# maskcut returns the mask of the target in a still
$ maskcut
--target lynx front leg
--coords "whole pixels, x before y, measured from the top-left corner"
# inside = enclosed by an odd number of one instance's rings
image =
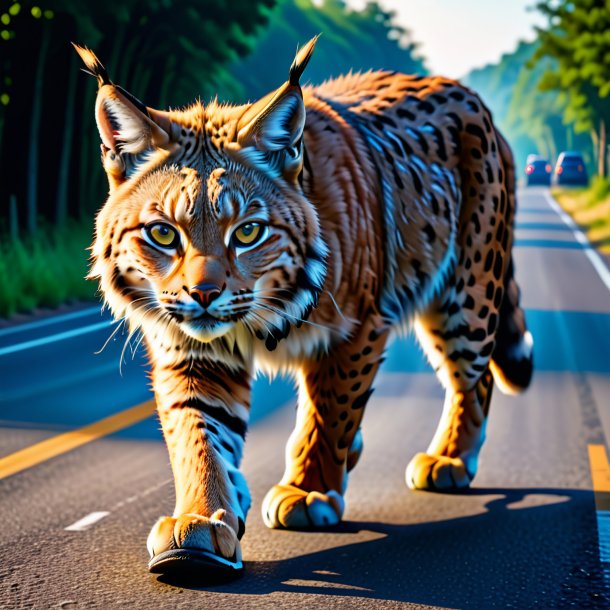
[[[176,502],[173,515],[160,518],[151,530],[147,543],[151,559],[149,569],[153,572],[181,572],[185,569],[200,569],[202,573],[239,573],[242,568],[239,540],[243,534],[246,515],[250,505],[250,497],[244,477],[238,470],[246,431],[249,401],[249,375],[242,370],[237,372],[216,362],[190,360],[165,367],[155,366],[154,381],[159,415],[168,449],[175,482]]]
[[[371,386],[380,363],[388,333],[379,321],[371,320],[362,326],[356,337],[335,347],[328,353],[304,365],[301,370],[299,400],[296,426],[286,447],[286,470],[281,482],[270,490],[264,500],[262,510],[264,522],[271,528],[308,528],[333,525],[340,521],[344,510],[343,496],[347,482],[347,472],[357,461],[363,445],[359,429],[366,403],[372,391]]]

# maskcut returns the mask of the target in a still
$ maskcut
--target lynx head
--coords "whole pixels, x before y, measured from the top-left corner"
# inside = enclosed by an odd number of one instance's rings
[[[298,181],[303,165],[303,137],[305,111],[299,79],[314,50],[315,38],[299,51],[290,69],[289,81],[254,104],[235,106],[196,103],[181,111],[162,112],[147,107],[126,91],[111,82],[103,66],[91,51],[77,46],[77,51],[99,84],[95,115],[102,142],[102,161],[109,180],[110,195],[97,217],[91,277],[98,277],[107,302],[117,316],[127,315],[133,325],[155,326],[205,344],[230,333],[251,333],[272,349],[288,333],[291,326],[305,320],[316,303],[324,281],[326,248],[322,240],[316,210],[305,196]]]

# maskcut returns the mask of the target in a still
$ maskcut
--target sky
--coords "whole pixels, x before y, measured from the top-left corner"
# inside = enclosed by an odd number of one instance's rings
[[[420,52],[427,58],[427,65],[431,73],[444,75],[453,78],[460,78],[472,69],[497,61],[502,54],[514,50],[519,39],[534,39],[534,25],[545,25],[545,20],[538,12],[527,10],[536,0],[379,0],[380,5],[397,12],[397,22],[411,31],[413,39],[420,44]],[[359,8],[365,4],[365,0],[347,0],[348,5]]]

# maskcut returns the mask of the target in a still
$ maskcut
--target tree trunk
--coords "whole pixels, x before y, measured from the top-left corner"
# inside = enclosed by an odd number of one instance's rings
[[[91,179],[91,174],[93,170],[93,162],[99,163],[99,144],[96,145],[92,142],[99,142],[98,130],[95,125],[94,112],[93,112],[96,93],[96,87],[90,86],[85,89],[84,99],[82,101],[83,113],[82,113],[80,134],[78,145],[80,153],[80,160],[78,164],[78,186],[79,190],[78,201],[78,218],[85,218],[89,216],[92,210],[97,208],[91,207],[91,203],[88,190]]]
[[[43,101],[44,70],[50,39],[50,29],[48,24],[42,23],[42,35],[34,81],[33,103],[30,118],[30,127],[28,169],[26,195],[26,203],[27,217],[26,224],[28,233],[32,234],[36,232],[37,224],[38,200],[38,178],[39,156],[40,126]]]
[[[126,29],[126,25],[124,22],[120,22],[116,27],[113,38],[112,49],[112,54],[108,66],[111,75],[116,75],[117,80],[119,77],[120,63],[123,63],[122,56]],[[114,81],[120,84],[119,80]]]
[[[132,57],[139,49],[141,42],[134,31],[134,38],[126,44],[120,58],[120,65],[117,66],[117,78],[116,82],[122,86],[139,99],[139,95],[132,87],[133,82],[130,82],[129,75],[133,72],[134,68]],[[138,69],[142,67],[141,64]]]
[[[92,165],[99,156],[92,151],[100,149],[91,145],[91,135],[88,133],[82,135],[78,145],[83,149],[80,157],[79,186],[79,197],[77,214],[77,218],[81,221],[91,217],[95,210],[97,204],[102,202],[92,203],[89,197],[89,188],[91,180]]]
[[[139,70],[133,80],[133,89],[139,92],[139,99],[143,100],[147,99],[146,93],[150,81],[152,76],[152,71],[148,68],[144,68]],[[156,99],[155,102],[156,105]]]
[[[557,145],[555,140],[555,136],[553,130],[547,125],[545,129],[547,142],[548,144],[549,158],[552,164],[557,157]]]
[[[170,83],[174,74],[176,62],[176,58],[174,55],[170,55],[166,61],[162,74],[162,82],[159,94],[158,104],[160,109],[166,108],[169,104],[169,99]]]
[[[19,237],[18,209],[17,204],[17,197],[12,193],[9,197],[9,234],[12,241],[15,242]]]
[[[63,138],[63,145],[60,159],[56,205],[56,223],[60,226],[64,226],[68,215],[68,194],[69,174],[71,158],[71,153],[73,141],[75,96],[78,71],[77,66],[76,53],[71,53],[71,57],[69,70],[65,111]]]
[[[595,129],[591,129],[590,135],[592,142],[592,165],[598,162],[599,144],[599,138],[598,134]]]
[[[598,144],[598,175],[601,177],[605,177],[607,173],[607,155],[606,132],[606,127],[604,119],[600,119],[599,133]]]

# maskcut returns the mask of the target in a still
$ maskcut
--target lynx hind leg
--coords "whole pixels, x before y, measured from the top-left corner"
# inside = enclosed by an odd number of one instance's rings
[[[418,338],[446,391],[444,407],[437,430],[426,452],[416,455],[407,468],[407,485],[417,489],[441,490],[467,487],[476,474],[479,452],[483,443],[493,384],[490,364],[500,326],[507,277],[509,273],[515,203],[513,166],[510,151],[499,134],[492,128],[490,116],[483,116],[481,124],[463,134],[463,148],[471,151],[471,157],[462,159],[461,169],[462,181],[462,202],[459,214],[456,249],[457,263],[442,292],[416,320],[415,327]]]
[[[434,437],[425,453],[419,453],[414,456],[407,467],[406,476],[407,485],[412,489],[435,491],[458,489],[468,487],[474,478],[478,465],[478,455],[485,439],[485,430],[493,384],[491,373],[487,370],[472,390],[457,390],[453,388],[447,390],[443,412]]]
[[[359,428],[366,403],[372,391],[371,387],[382,358],[387,336],[387,330],[378,330],[381,323],[369,320],[362,327],[357,336],[303,367],[296,426],[287,444],[285,473],[280,483],[270,490],[263,501],[262,511],[264,523],[271,528],[305,529],[334,525],[341,520],[344,509],[343,495],[346,489],[348,472],[355,466],[362,452],[362,436]]]
[[[489,369],[499,317],[499,309],[503,296],[503,250],[488,245],[487,251],[474,256],[473,261],[462,251],[456,273],[442,296],[436,299],[427,312],[419,316],[415,323],[416,334],[446,393],[442,415],[433,439],[425,453],[416,454],[408,466],[406,476],[408,486],[414,489],[441,490],[467,487],[477,472],[478,455],[485,438],[485,430],[494,379]]]

